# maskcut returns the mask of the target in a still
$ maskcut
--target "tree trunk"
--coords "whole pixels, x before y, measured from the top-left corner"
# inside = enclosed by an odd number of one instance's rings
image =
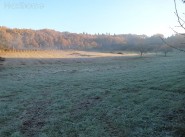
[[[142,57],[143,56],[143,52],[140,52],[140,56]]]

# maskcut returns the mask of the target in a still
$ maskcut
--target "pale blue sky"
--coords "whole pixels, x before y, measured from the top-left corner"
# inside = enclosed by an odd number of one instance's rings
[[[85,32],[93,34],[97,33],[126,34],[130,33],[133,34],[141,34],[152,35],[157,33],[161,33],[165,35],[170,35],[174,32],[168,27],[173,27],[177,24],[177,20],[174,14],[174,7],[173,0],[0,0],[0,26],[6,26],[12,28],[22,28],[41,29],[45,28],[54,29],[60,31],[67,31],[71,32],[80,33]],[[180,14],[185,9],[185,5],[178,3],[179,9]]]

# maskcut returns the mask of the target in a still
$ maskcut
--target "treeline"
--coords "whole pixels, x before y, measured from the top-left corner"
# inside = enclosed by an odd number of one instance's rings
[[[120,35],[100,34],[90,35],[92,34],[83,33],[79,34],[66,32],[60,32],[52,30],[46,29],[41,30],[21,29],[12,29],[5,27],[0,27],[0,49],[11,50],[17,49],[26,50],[47,50],[51,49],[60,50],[72,49],[79,50],[88,50],[109,51],[120,50],[135,51],[139,52],[142,54],[146,52],[154,51],[156,52],[159,50],[166,49],[163,47],[166,47],[159,37],[163,37],[164,36],[159,34],[149,37],[145,35],[134,35],[130,34],[124,35],[126,34]],[[184,37],[177,35],[175,35],[164,39],[166,40],[166,41],[175,46],[179,48],[184,48],[182,43],[185,43],[184,41]]]

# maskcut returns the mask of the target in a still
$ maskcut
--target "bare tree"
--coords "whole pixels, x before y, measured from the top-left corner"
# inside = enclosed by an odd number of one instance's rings
[[[181,28],[184,30],[185,30],[185,21],[179,14],[177,6],[176,0],[174,0],[175,12],[174,12],[177,18],[177,19],[179,26],[176,26]],[[163,42],[163,43],[167,45],[167,46],[180,51],[185,52],[185,50],[174,46],[175,45],[172,45],[167,42],[165,42],[167,41],[163,39],[165,38],[160,37],[160,38]],[[185,33],[181,33],[172,28],[171,29],[178,35],[180,35],[185,36]],[[182,0],[183,3],[185,3],[185,0]],[[184,44],[183,42],[182,44]]]
[[[139,45],[136,47],[136,51],[138,51],[139,52],[141,57],[143,56],[143,54],[148,52],[149,50],[147,46],[143,44],[144,45]]]
[[[179,15],[177,7],[176,0],[174,0],[175,10],[175,14],[178,20],[178,22],[181,28],[183,28],[185,31],[184,23],[185,25],[185,22],[183,18]],[[183,1],[184,4],[185,2],[185,0],[181,0]],[[182,35],[185,35],[183,32]],[[179,32],[179,34],[180,34],[180,33]]]
[[[179,48],[172,45],[167,42],[166,41],[164,38],[160,37],[160,38],[163,42],[165,44],[169,47],[170,47],[179,51],[185,52],[185,50]]]

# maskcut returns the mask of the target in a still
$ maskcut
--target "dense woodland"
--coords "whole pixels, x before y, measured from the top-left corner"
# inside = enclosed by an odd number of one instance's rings
[[[0,27],[0,49],[9,50],[21,49],[22,50],[52,50],[50,49],[61,50],[71,49],[78,50],[86,50],[109,51],[129,51],[140,52],[141,55],[146,52],[155,52],[162,51],[167,52],[171,51],[171,48],[165,45],[159,37],[159,36],[164,38],[166,42],[178,48],[183,48],[185,47],[183,43],[185,43],[183,36],[178,35],[174,35],[165,39],[162,34],[157,34],[150,37],[143,35],[124,34],[118,35],[110,35],[109,33],[105,34],[97,34],[93,35],[85,33],[77,34],[76,33],[62,32],[46,29],[41,30],[21,29],[12,29],[5,27]]]

